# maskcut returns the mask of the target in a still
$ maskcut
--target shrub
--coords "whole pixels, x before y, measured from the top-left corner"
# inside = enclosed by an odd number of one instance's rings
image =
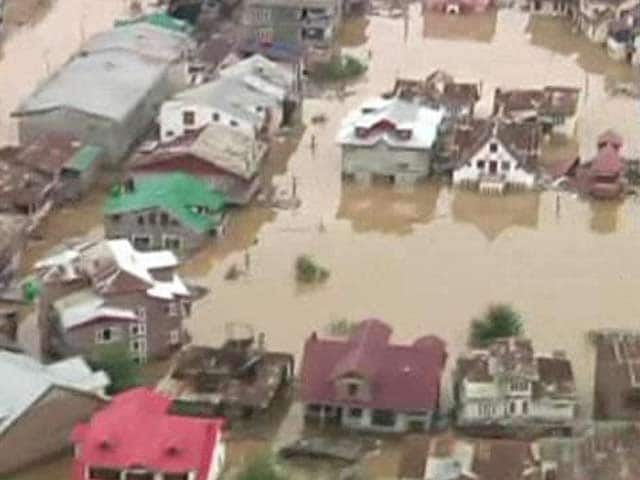
[[[318,67],[317,73],[317,77],[322,80],[333,81],[338,81],[351,79],[360,76],[367,70],[367,66],[358,59],[350,55],[339,55],[332,58],[332,59],[328,64]]]
[[[511,306],[502,304],[490,306],[481,318],[472,320],[470,336],[470,344],[475,347],[485,347],[496,339],[515,336],[519,336],[523,334],[523,328],[521,315],[514,310]]]
[[[301,255],[296,260],[295,268],[296,270],[296,278],[298,282],[305,283],[316,283],[325,281],[329,276],[329,271],[323,267],[319,266],[309,255]]]
[[[269,455],[263,454],[252,459],[239,473],[235,478],[237,480],[287,480],[288,477],[278,469],[274,461]]]
[[[111,380],[111,383],[107,390],[109,396],[142,384],[140,367],[134,360],[127,348],[126,344],[120,343],[100,347],[91,363],[94,369],[105,371]]]

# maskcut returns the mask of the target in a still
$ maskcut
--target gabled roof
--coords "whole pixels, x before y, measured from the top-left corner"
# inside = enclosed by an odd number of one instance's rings
[[[54,304],[54,308],[59,312],[60,324],[66,330],[70,330],[102,318],[118,319],[125,321],[137,321],[138,317],[133,310],[105,306],[105,299],[95,294],[89,289],[84,289],[70,294],[57,300]]]
[[[72,442],[79,447],[77,461],[82,465],[105,465],[117,468],[128,468],[134,465],[140,465],[152,471],[174,473],[197,471],[197,480],[204,480],[209,478],[214,447],[222,441],[223,420],[217,419],[172,415],[168,413],[171,402],[169,398],[146,388],[136,388],[116,396],[108,406],[95,414],[88,423],[77,425],[72,435]]]
[[[145,23],[174,32],[190,34],[194,31],[194,27],[187,22],[174,17],[165,13],[160,12],[142,16],[134,19],[120,20],[115,22],[115,27],[120,27],[140,23]]]
[[[0,436],[49,390],[58,387],[96,396],[102,399],[102,392],[109,384],[109,380],[105,372],[93,372],[84,360],[79,356],[48,365],[43,365],[36,360],[23,354],[0,351],[0,379],[2,379],[2,388],[0,388]]]
[[[372,146],[381,141],[394,148],[428,149],[432,147],[437,137],[439,127],[444,117],[444,110],[416,104],[399,98],[377,98],[365,102],[358,110],[351,112],[343,122],[337,138],[339,144],[353,146]],[[411,130],[412,134],[409,139],[401,139],[386,130],[375,132],[365,138],[360,138],[356,133],[358,128],[369,129],[383,123],[393,124],[395,130]]]
[[[225,196],[211,187],[205,182],[195,177],[180,173],[172,173],[166,175],[135,180],[133,191],[124,191],[113,195],[106,201],[105,214],[110,215],[142,211],[154,208],[158,208],[167,211],[183,222],[184,225],[198,232],[203,233],[216,227],[220,221],[218,214],[224,209],[227,202]],[[202,214],[196,210],[201,207],[205,209]]]
[[[390,327],[379,320],[372,319],[361,322],[353,336],[347,340],[318,339],[315,333],[305,343],[300,377],[302,381],[301,398],[308,403],[329,404],[340,402],[334,384],[335,380],[345,376],[356,376],[366,379],[371,388],[372,396],[369,402],[352,402],[374,408],[381,408],[411,410],[427,410],[433,408],[438,402],[440,379],[446,358],[445,343],[437,337],[424,337],[409,345],[396,345],[388,343],[391,333]]]
[[[617,175],[621,173],[624,167],[624,164],[619,152],[615,147],[608,145],[599,150],[595,157],[590,161],[590,172],[591,172],[597,175]]]

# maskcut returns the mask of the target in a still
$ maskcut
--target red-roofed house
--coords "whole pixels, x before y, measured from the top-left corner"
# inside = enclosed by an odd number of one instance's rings
[[[116,396],[109,406],[94,415],[89,423],[77,425],[72,434],[75,451],[73,470],[73,480],[216,480],[222,471],[225,455],[225,448],[221,437],[223,421],[219,419],[199,418],[169,414],[171,399],[146,388],[137,388]]]
[[[624,161],[621,154],[623,143],[622,138],[613,131],[607,131],[599,136],[597,143],[598,151],[595,157],[588,162],[580,166],[577,172],[577,178],[578,186],[581,192],[597,198],[606,199],[615,198],[620,196],[625,192]]]
[[[371,319],[360,323],[352,336],[348,340],[319,339],[314,332],[305,344],[301,372],[301,399],[305,406],[306,418],[334,421],[348,428],[389,432],[397,432],[428,429],[439,404],[441,376],[447,359],[445,344],[440,338],[433,336],[422,337],[410,345],[396,345],[389,342],[392,331],[388,325],[379,320]]]

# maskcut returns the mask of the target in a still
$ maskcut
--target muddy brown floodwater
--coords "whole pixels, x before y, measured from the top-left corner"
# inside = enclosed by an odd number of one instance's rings
[[[445,338],[452,360],[464,349],[470,319],[492,302],[510,302],[526,317],[526,330],[539,350],[565,349],[573,362],[584,415],[591,410],[593,354],[586,337],[588,330],[603,327],[639,327],[640,299],[638,292],[640,213],[638,202],[595,204],[564,194],[551,193],[510,195],[503,198],[486,197],[433,184],[422,185],[406,192],[380,186],[365,188],[341,183],[339,150],[334,141],[341,119],[364,99],[389,89],[397,76],[423,77],[435,68],[443,68],[461,79],[483,80],[484,96],[478,112],[488,112],[494,88],[551,84],[574,85],[583,89],[576,137],[549,145],[547,155],[561,157],[578,149],[583,156],[593,154],[595,136],[610,127],[624,135],[628,155],[639,156],[638,103],[623,97],[610,98],[604,90],[606,76],[627,81],[634,78],[629,67],[610,61],[600,49],[574,33],[561,19],[532,18],[521,12],[508,10],[472,17],[421,16],[419,5],[410,5],[408,22],[379,15],[357,23],[343,37],[355,55],[373,55],[367,76],[347,88],[351,94],[341,101],[332,93],[305,102],[305,120],[324,112],[329,120],[320,126],[309,124],[299,141],[284,146],[272,179],[278,190],[290,190],[295,177],[301,206],[292,212],[250,208],[234,216],[228,237],[200,254],[184,268],[186,275],[212,289],[188,324],[196,343],[216,344],[223,340],[225,322],[244,321],[265,333],[269,347],[294,352],[299,360],[304,339],[314,330],[323,332],[332,321],[344,318],[355,321],[374,316],[392,323],[397,340],[408,340],[428,332]],[[40,30],[32,48],[29,30],[16,33],[0,66],[1,91],[29,91],[33,73],[43,74],[36,50],[58,34],[58,26],[77,24],[79,17],[65,18],[54,10],[38,24],[49,26]],[[331,270],[331,277],[322,287],[301,289],[295,285],[293,267],[297,255],[310,253]],[[71,211],[54,215],[47,230],[82,232],[100,228],[100,208],[89,203],[68,228]],[[117,10],[120,2],[67,0],[94,12],[87,17],[98,26]],[[300,409],[295,404],[283,422],[268,432],[277,440],[287,439],[301,429]],[[66,479],[65,460],[26,475],[23,480]],[[396,452],[377,459],[373,462],[376,476],[391,474]],[[248,254],[249,274],[235,281],[223,280],[231,264],[243,265]],[[264,442],[234,442],[236,462]],[[316,135],[316,153],[311,155],[310,136]],[[5,121],[6,103],[0,106]],[[38,246],[41,252],[51,240]]]

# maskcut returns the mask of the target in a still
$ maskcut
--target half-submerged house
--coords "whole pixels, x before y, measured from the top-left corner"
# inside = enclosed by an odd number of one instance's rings
[[[538,124],[506,122],[494,119],[475,119],[457,124],[453,136],[453,147],[451,157],[451,163],[453,174],[453,184],[457,186],[466,186],[477,188],[482,192],[493,193],[501,193],[509,189],[530,189],[534,187],[536,178],[535,165],[540,155],[541,145],[541,130]]]
[[[100,371],[94,373],[82,358],[78,357],[46,365],[40,363],[34,359],[23,354],[0,350],[0,377],[2,381],[0,400],[0,474],[7,474],[28,467],[37,462],[43,461],[63,452],[69,447],[69,436],[76,422],[87,420],[95,410],[103,406],[107,400],[103,392],[110,382],[106,374]]]
[[[492,0],[425,0],[425,4],[428,9],[444,13],[451,14],[476,13],[485,12],[495,4]]]
[[[576,179],[578,188],[581,193],[602,199],[609,199],[618,198],[625,192],[626,180],[624,174],[624,160],[621,154],[623,144],[621,136],[612,131],[602,133],[598,138],[596,155],[589,161],[578,166],[576,170]]]
[[[226,224],[226,197],[203,180],[183,173],[174,173],[165,175],[138,179],[128,179],[120,189],[114,192],[107,202],[105,208],[105,236],[111,239],[120,238],[129,239],[136,249],[147,250],[168,249],[178,253],[186,253],[193,252],[208,240],[222,235]]]
[[[535,354],[530,340],[518,338],[497,339],[484,350],[475,350],[459,358],[454,376],[454,389],[457,408],[457,425],[472,432],[510,434],[540,434],[550,432],[571,432],[576,414],[576,391],[571,363],[561,351],[550,355]]]
[[[444,117],[444,110],[421,105],[398,98],[379,98],[367,102],[345,119],[337,139],[342,149],[342,173],[344,178],[367,184],[376,179],[381,179],[396,184],[413,184],[428,177],[431,171],[432,151],[438,137],[440,126]]]
[[[441,377],[447,358],[444,341],[434,336],[422,337],[410,345],[390,344],[392,330],[388,325],[378,320],[366,320],[359,324],[354,334],[347,340],[319,339],[315,333],[305,342],[301,371],[301,399],[304,405],[306,418],[337,423],[346,428],[387,432],[421,431],[428,430],[439,407]]]
[[[75,448],[71,479],[76,480],[158,479],[167,480],[217,480],[222,472],[225,460],[225,444],[222,437],[223,421],[219,419],[187,417],[169,413],[171,399],[146,388],[137,388],[115,396],[107,407],[95,414],[88,423],[78,423],[70,437]]]

